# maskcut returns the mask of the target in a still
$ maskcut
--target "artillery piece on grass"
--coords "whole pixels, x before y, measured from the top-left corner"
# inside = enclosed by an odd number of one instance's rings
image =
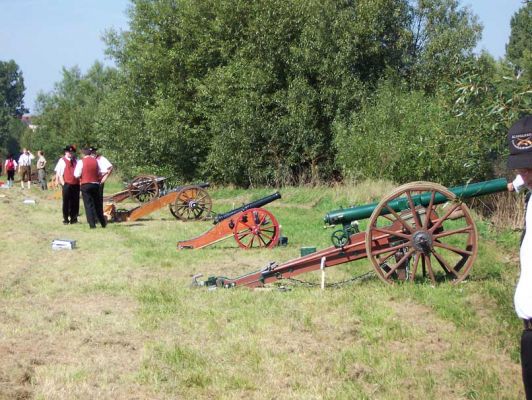
[[[252,247],[267,248],[272,248],[278,244],[280,233],[280,227],[274,215],[261,207],[274,201],[282,197],[279,192],[270,195],[232,210],[226,213],[216,215],[214,219],[215,226],[211,229],[203,234],[193,239],[177,242],[177,249],[200,249],[226,239],[232,236],[240,247],[244,249],[251,249]]]
[[[167,178],[151,175],[140,175],[135,177],[125,185],[125,189],[121,191],[105,197],[103,198],[104,202],[118,203],[130,198],[135,200],[141,203],[145,203],[159,196],[159,194],[164,188],[164,182]]]
[[[209,183],[202,183],[195,185],[180,186],[167,190],[164,183],[167,178],[148,175],[142,175],[134,178],[123,191],[104,197],[104,202],[109,203],[104,206],[104,213],[108,219],[116,222],[129,221],[134,221],[144,216],[162,208],[168,206],[171,213],[176,219],[184,221],[197,220],[202,220],[207,218],[211,215],[212,201],[205,188],[209,187]],[[130,210],[121,209],[117,209],[115,204],[123,201],[129,198],[135,199],[142,204]]]
[[[399,281],[424,281],[428,278],[433,284],[446,279],[456,283],[463,281],[469,274],[477,254],[478,233],[469,209],[463,200],[469,198],[508,190],[506,179],[497,179],[448,189],[438,184],[427,182],[414,182],[399,187],[379,202],[362,206],[332,211],[325,216],[325,222],[332,225],[342,224],[344,228],[333,234],[333,246],[315,253],[280,264],[270,263],[266,268],[237,278],[211,277],[202,282],[195,281],[198,285],[226,287],[242,286],[255,287],[308,272],[326,268],[366,258],[370,259],[373,269],[382,281],[389,284]],[[369,218],[365,232],[360,232],[352,222]]]

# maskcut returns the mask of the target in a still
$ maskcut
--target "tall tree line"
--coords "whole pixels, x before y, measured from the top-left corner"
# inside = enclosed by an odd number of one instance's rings
[[[75,69],[63,71],[63,78],[52,93],[38,97],[40,132],[33,137],[57,152],[65,142],[97,144],[105,149],[127,176],[146,171],[182,181],[205,179],[244,186],[325,182],[348,176],[356,178],[385,177],[399,182],[425,178],[447,184],[470,178],[485,178],[494,173],[493,162],[504,155],[504,131],[516,116],[530,111],[530,33],[527,29],[531,6],[527,4],[514,16],[507,60],[495,61],[487,53],[477,57],[472,52],[481,34],[481,27],[473,13],[453,0],[263,0],[133,0],[129,9],[130,25],[126,32],[107,33],[108,54],[116,61],[116,70],[96,64],[85,76]]]
[[[0,153],[6,154],[16,152],[19,146],[18,141],[25,128],[20,119],[24,113],[28,111],[24,105],[24,96],[25,86],[22,72],[17,64],[13,59],[8,61],[0,61]]]

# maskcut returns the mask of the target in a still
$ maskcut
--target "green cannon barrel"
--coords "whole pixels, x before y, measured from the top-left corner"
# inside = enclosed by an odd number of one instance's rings
[[[460,186],[448,189],[459,198],[470,198],[508,190],[507,189],[507,180],[503,178]],[[328,225],[347,224],[353,221],[369,218],[378,204],[378,202],[369,204],[331,211],[325,215],[324,220]],[[412,196],[413,204],[426,207],[429,206],[431,194],[427,192]],[[399,212],[408,209],[409,207],[406,197],[389,202],[388,205],[395,211]],[[446,202],[447,198],[440,193],[436,193],[434,203],[439,204]]]

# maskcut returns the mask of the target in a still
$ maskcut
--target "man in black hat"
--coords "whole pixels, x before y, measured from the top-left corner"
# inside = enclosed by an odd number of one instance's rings
[[[527,399],[532,399],[532,228],[532,211],[528,201],[525,213],[525,232],[522,238],[520,250],[520,257],[521,271],[514,298],[514,302],[516,313],[524,322],[524,329],[521,339],[521,361],[524,386]],[[510,154],[508,160],[508,168],[516,171],[518,175],[510,187],[518,191],[524,187],[532,189],[532,116],[527,116],[517,121],[509,130],[508,138]],[[526,226],[530,227],[527,233]]]
[[[62,187],[62,202],[63,224],[74,224],[78,222],[80,195],[80,184],[79,179],[74,176],[74,172],[77,161],[75,155],[76,149],[74,145],[69,145],[64,148],[64,157],[60,158],[57,163],[55,168],[56,176],[56,184],[60,184]]]

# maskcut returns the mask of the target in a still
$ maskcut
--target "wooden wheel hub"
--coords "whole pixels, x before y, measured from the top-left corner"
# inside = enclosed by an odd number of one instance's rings
[[[432,235],[428,232],[424,230],[416,231],[412,236],[412,246],[416,251],[421,252],[425,254],[430,254],[433,246],[433,240]]]
[[[212,201],[206,190],[204,188],[193,185],[182,187],[177,193],[174,203],[169,205],[170,211],[175,218],[183,221],[200,220],[204,220],[210,216],[212,205]]]

